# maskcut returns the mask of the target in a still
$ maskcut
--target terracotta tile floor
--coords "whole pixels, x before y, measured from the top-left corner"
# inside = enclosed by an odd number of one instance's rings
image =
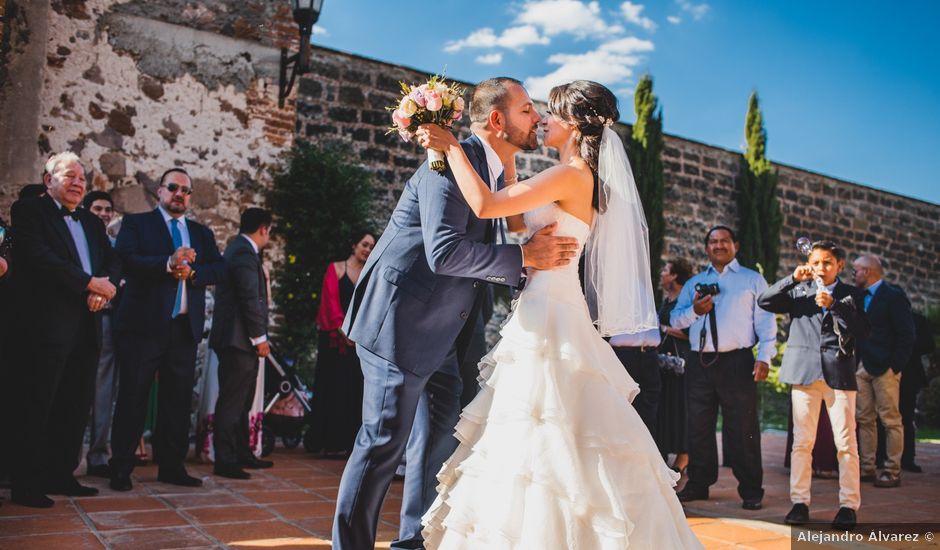
[[[46,510],[24,508],[9,502],[9,490],[0,490],[0,549],[45,549],[64,550],[102,548],[139,550],[181,548],[245,548],[328,549],[333,510],[343,462],[322,459],[301,450],[277,449],[271,458],[277,463],[274,469],[253,473],[253,480],[235,481],[211,476],[211,465],[188,464],[191,474],[204,477],[203,488],[186,489],[158,483],[155,466],[137,468],[134,475],[135,487],[130,493],[116,493],[108,489],[106,479],[83,477],[82,482],[102,489],[99,497],[76,499],[55,496],[56,506]],[[754,513],[742,510],[735,489],[736,483],[729,469],[721,468],[719,483],[712,487],[710,501],[690,503],[686,508],[690,525],[708,549],[791,549],[790,529],[781,523],[789,508],[787,471],[783,467],[784,436],[775,432],[763,434],[763,449],[766,492],[763,509]],[[904,475],[901,489],[879,489],[864,484],[859,521],[900,522],[940,522],[940,444],[919,444],[917,456],[928,473]],[[813,480],[812,518],[828,523],[838,508],[836,480]],[[378,548],[386,548],[396,534],[402,487],[397,481],[392,486],[381,516]],[[903,544],[883,547],[906,548]]]

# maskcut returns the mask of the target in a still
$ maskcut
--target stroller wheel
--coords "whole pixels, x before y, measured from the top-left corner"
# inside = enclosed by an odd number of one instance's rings
[[[281,439],[283,443],[286,448],[293,449],[297,447],[301,442],[301,436],[299,435],[283,436],[282,435]]]
[[[275,435],[269,430],[266,429],[262,431],[262,449],[261,456],[264,457],[268,456],[273,450],[275,446]]]

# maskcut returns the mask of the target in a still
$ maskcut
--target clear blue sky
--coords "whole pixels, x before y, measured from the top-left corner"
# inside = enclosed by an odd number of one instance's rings
[[[749,93],[756,88],[760,95],[769,137],[768,154],[772,160],[940,204],[940,118],[940,2],[930,0],[891,2],[869,0],[795,1],[714,0],[604,1],[559,0],[392,2],[374,0],[326,0],[313,43],[435,73],[446,67],[448,76],[471,82],[497,75],[510,75],[525,81],[536,98],[556,82],[586,77],[605,83],[620,96],[623,121],[634,120],[632,91],[640,74],[650,72],[664,111],[665,132],[734,150],[742,150],[744,117]]]

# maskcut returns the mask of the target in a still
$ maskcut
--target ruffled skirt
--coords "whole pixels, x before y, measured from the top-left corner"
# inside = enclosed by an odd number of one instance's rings
[[[455,434],[461,444],[439,473],[438,497],[423,519],[425,543],[427,549],[466,549],[599,550],[633,548],[679,549],[701,547],[688,525],[674,490],[678,475],[667,467],[645,425],[630,403],[640,390],[610,348],[594,329],[579,288],[526,288],[501,332],[502,340],[480,363],[480,393],[462,412]]]

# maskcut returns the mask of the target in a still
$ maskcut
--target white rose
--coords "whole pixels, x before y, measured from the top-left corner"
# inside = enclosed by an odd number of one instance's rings
[[[410,117],[414,115],[417,111],[418,107],[414,100],[407,96],[401,99],[399,107],[399,111],[404,115]]]

